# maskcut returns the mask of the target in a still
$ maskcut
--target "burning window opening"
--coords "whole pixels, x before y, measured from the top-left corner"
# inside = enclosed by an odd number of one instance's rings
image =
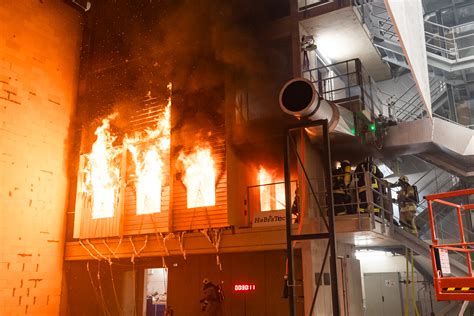
[[[260,211],[269,211],[285,209],[286,205],[285,200],[285,188],[284,183],[275,183],[277,182],[273,174],[266,170],[264,167],[260,166],[258,173],[258,178],[260,193]]]
[[[213,206],[216,204],[216,194],[215,189],[216,176],[215,163],[211,153],[211,149],[208,144],[205,146],[196,146],[192,152],[186,155],[184,152],[181,152],[177,160],[182,163],[184,168],[182,179],[187,191],[187,208],[191,208]]]
[[[122,152],[122,147],[113,147],[113,143],[117,137],[111,135],[109,119],[104,119],[101,126],[96,129],[95,134],[97,138],[92,147],[92,150],[90,154],[83,155],[86,161],[84,165],[83,193],[83,205],[88,205],[91,209],[92,218],[94,219],[114,217],[115,211],[118,207],[120,184],[120,159]]]
[[[171,100],[171,84],[169,84],[170,96],[166,105],[161,114],[157,119],[155,127],[146,129],[144,133],[136,133],[133,138],[126,137],[125,141],[127,148],[130,152],[135,165],[135,179],[134,179],[136,194],[136,215],[156,213],[161,212],[161,201],[162,189],[169,181],[168,171],[166,161],[169,162],[170,146],[170,122]]]

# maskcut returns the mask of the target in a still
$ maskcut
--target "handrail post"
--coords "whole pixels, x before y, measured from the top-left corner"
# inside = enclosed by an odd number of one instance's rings
[[[465,243],[465,238],[461,212],[461,206],[457,206],[459,207],[456,207],[457,218],[458,220],[460,240],[464,249],[468,249],[467,245]],[[468,250],[466,253],[466,258],[468,270],[468,274],[472,277],[472,265],[470,257],[470,253]]]
[[[388,206],[389,211],[390,215],[389,217],[390,223],[390,232],[392,233],[394,229],[394,219],[393,208],[392,195],[392,191],[390,187],[391,186],[387,186],[387,190]]]
[[[380,209],[380,214],[379,214],[382,220],[382,233],[385,234],[386,232],[385,213],[385,196],[381,193],[383,192],[382,187],[383,184],[380,180],[377,192],[378,196],[378,201],[379,205],[378,206]]]
[[[457,62],[459,59],[459,52],[457,43],[456,39],[456,35],[454,31],[454,27],[451,33],[453,38],[453,42],[455,51],[455,56]]]

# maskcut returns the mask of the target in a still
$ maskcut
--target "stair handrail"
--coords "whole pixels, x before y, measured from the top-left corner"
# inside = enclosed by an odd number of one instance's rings
[[[440,91],[446,88],[446,84],[443,82],[439,80],[435,79],[430,79],[430,94],[432,97],[437,95],[439,91]],[[416,97],[417,95],[417,100],[419,101],[416,105],[415,104],[410,112],[410,114],[415,115],[416,113],[417,112],[421,110],[423,112],[419,115],[416,115],[416,118],[421,118],[424,116],[423,113],[424,109],[423,107],[423,103],[424,103],[419,94],[420,93],[415,94]]]
[[[458,40],[470,37],[474,37],[474,33],[459,36],[455,36],[460,28],[467,27],[474,24],[474,22],[469,22],[454,26],[447,26],[428,20],[424,20],[425,28],[424,32],[426,41],[427,51],[434,54],[441,53],[442,57],[451,60],[459,61],[464,58],[474,56],[474,51],[465,56],[460,56],[463,51],[474,48],[474,44],[463,48],[459,46]],[[386,7],[366,0],[352,0],[352,5],[359,13],[360,19],[362,23],[379,31],[379,36],[388,39],[393,39],[395,36],[398,42],[398,35],[390,30],[394,27],[392,20],[390,20],[390,16],[386,17],[380,14],[387,11]],[[432,32],[427,30],[431,27],[437,28],[439,32]],[[376,25],[370,16],[376,18],[381,25]],[[378,14],[374,13],[374,7],[383,11]],[[448,45],[450,47],[443,47],[443,45],[435,43],[436,39],[445,45],[444,46]],[[440,34],[439,30],[442,30],[443,35]],[[387,28],[385,26],[387,25],[392,25]],[[384,35],[389,33],[389,37]]]

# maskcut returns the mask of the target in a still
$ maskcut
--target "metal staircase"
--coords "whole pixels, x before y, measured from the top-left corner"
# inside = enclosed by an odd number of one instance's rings
[[[425,31],[426,47],[428,63],[432,69],[432,75],[449,78],[455,75],[458,81],[458,72],[467,71],[474,66],[474,22],[453,26],[445,26],[429,20],[425,20]],[[397,66],[409,68],[407,61],[401,48],[397,34],[395,33],[394,26],[382,1],[372,0],[352,0],[353,9],[368,34],[374,45],[378,50],[383,60]]]
[[[474,87],[472,83],[474,79],[474,1],[458,1],[457,4],[433,1],[425,1],[425,18],[424,23],[427,59],[429,70],[431,88],[433,116],[449,120],[466,126],[473,127],[472,117],[466,117],[465,113],[458,117],[458,108],[465,108],[474,95]],[[384,61],[388,63],[394,72],[399,72],[399,69],[410,69],[401,46],[393,24],[383,2],[379,0],[352,0],[353,10],[366,31],[368,36]],[[400,117],[395,117],[402,121],[420,118],[424,116],[421,100],[414,102],[409,101],[399,106]]]
[[[402,245],[412,250],[416,253],[426,258],[431,258],[430,249],[430,245],[429,240],[424,240],[419,238],[415,236],[411,233],[399,226],[395,226],[394,228],[392,237],[396,240]],[[453,274],[456,275],[466,275],[468,270],[465,261],[465,255],[460,253],[451,256],[450,262]],[[428,270],[426,269],[430,277],[432,277],[432,270]]]
[[[407,247],[423,257],[430,259],[431,257],[430,249],[431,241],[431,227],[429,219],[424,209],[426,206],[426,200],[423,200],[420,204],[418,209],[423,211],[417,212],[416,223],[418,230],[418,237],[399,226],[393,226],[392,238],[396,240],[403,246]],[[458,224],[455,212],[450,208],[440,204],[435,206],[433,210],[435,215],[435,227],[437,238],[441,241],[447,243],[456,242],[459,238]],[[466,254],[461,252],[452,252],[450,255],[450,263],[453,275],[459,276],[463,276],[467,274],[468,270],[466,262]],[[431,191],[432,193],[437,192],[442,192],[446,189],[450,191],[454,190],[458,187],[451,183],[443,186],[437,191]],[[468,241],[474,234],[472,230],[464,226],[464,232]],[[432,269],[423,269],[430,274],[426,276],[432,277]],[[398,217],[394,214],[394,219],[399,221]],[[452,200],[460,203],[463,200]],[[422,188],[423,192],[427,193],[427,190]]]
[[[426,117],[426,113],[424,109],[423,101],[416,90],[415,82],[403,95],[393,100],[390,111],[393,117],[397,121],[409,121],[419,119]],[[430,78],[430,88],[432,101],[433,111],[434,112],[445,105],[448,100],[446,83],[435,78]],[[408,99],[404,99],[404,95],[413,95]]]

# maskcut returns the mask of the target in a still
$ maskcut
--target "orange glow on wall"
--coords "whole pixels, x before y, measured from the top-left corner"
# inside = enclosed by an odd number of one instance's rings
[[[178,158],[178,161],[182,163],[184,167],[184,170],[182,180],[187,190],[187,208],[191,208],[213,206],[216,204],[215,191],[216,176],[215,163],[211,153],[211,148],[208,146],[196,146],[192,152],[188,154],[182,152]]]
[[[276,181],[274,175],[264,168],[265,167],[260,166],[258,174],[257,180],[260,186],[260,210],[263,211],[279,210],[285,208],[285,192],[284,183],[275,183],[281,181]]]

